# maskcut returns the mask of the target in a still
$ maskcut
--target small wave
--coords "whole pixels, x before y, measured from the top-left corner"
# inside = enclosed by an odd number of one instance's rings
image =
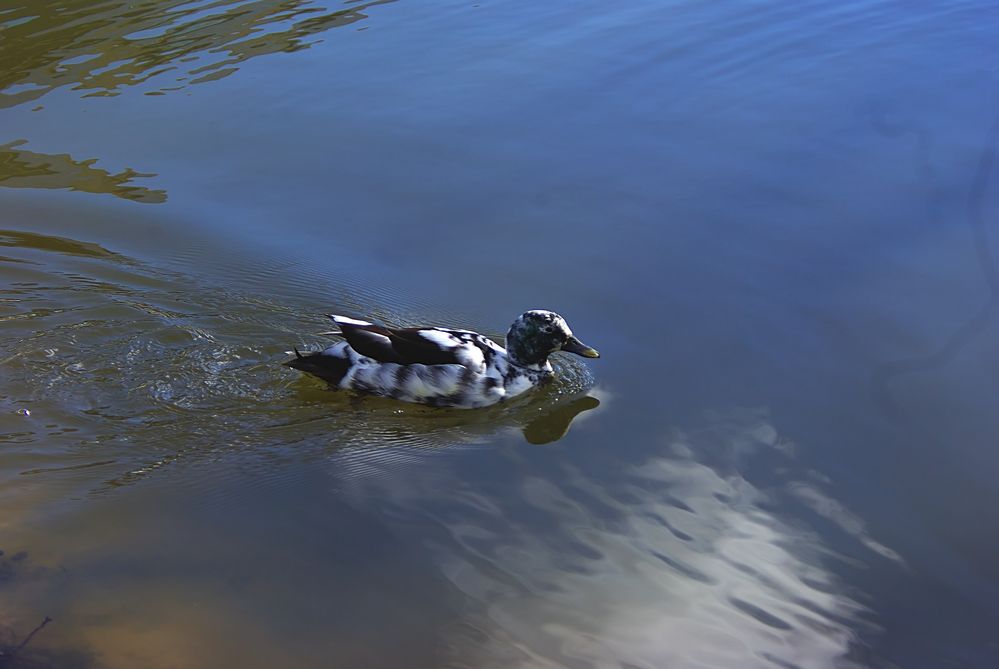
[[[271,449],[306,444],[301,457],[345,451],[354,453],[344,467],[368,467],[367,476],[390,462],[403,462],[403,453],[479,444],[503,434],[522,432],[531,443],[547,443],[562,437],[577,414],[595,408],[600,402],[587,394],[594,381],[585,365],[563,355],[554,360],[557,380],[541,391],[502,405],[480,410],[435,409],[331,391],[280,364],[288,346],[319,327],[320,317],[310,316],[288,292],[292,284],[276,280],[272,295],[263,295],[250,283],[246,292],[201,282],[198,278],[152,266],[94,244],[10,230],[2,235],[13,257],[32,260],[31,267],[5,266],[0,271],[17,285],[17,300],[2,313],[13,336],[0,351],[4,374],[0,392],[35,410],[36,423],[42,421],[72,455],[67,467],[94,461],[80,449],[84,445],[101,444],[101,459],[115,461],[121,471],[95,489],[148,479],[173,463],[237,452],[250,459]],[[391,314],[391,310],[357,300],[357,313]],[[30,443],[36,431],[18,429],[6,438]],[[43,476],[46,466],[27,466]],[[362,466],[361,452],[371,463]]]

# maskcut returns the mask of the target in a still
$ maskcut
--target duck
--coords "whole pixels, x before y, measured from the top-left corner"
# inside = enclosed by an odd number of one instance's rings
[[[535,309],[521,314],[508,329],[504,348],[489,338],[474,331],[439,327],[392,328],[345,316],[329,314],[333,321],[344,339],[320,351],[303,354],[295,349],[295,357],[283,364],[324,380],[333,388],[437,407],[478,408],[503,402],[551,381],[555,373],[548,359],[556,351],[570,352],[587,358],[599,358],[601,354],[574,336],[565,319],[554,311]]]

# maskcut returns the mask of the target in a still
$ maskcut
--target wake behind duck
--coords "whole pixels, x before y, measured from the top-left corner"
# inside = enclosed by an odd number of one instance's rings
[[[521,394],[550,380],[554,374],[548,356],[558,350],[598,359],[599,353],[576,338],[561,315],[545,310],[531,310],[518,317],[507,332],[505,349],[483,335],[470,331],[437,327],[389,328],[343,316],[331,315],[345,340],[318,352],[303,355],[296,350],[296,358],[283,364],[321,378],[336,388],[389,397],[404,401],[437,406],[472,408],[488,406]]]

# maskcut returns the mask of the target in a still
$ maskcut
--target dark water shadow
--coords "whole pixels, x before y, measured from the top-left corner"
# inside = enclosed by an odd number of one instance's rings
[[[0,247],[39,250],[74,256],[97,258],[130,262],[128,258],[108,250],[98,244],[78,241],[68,238],[25,231],[15,230],[0,230]]]
[[[314,434],[315,430],[307,425],[317,420],[323,422],[334,416],[341,418],[351,416],[365,424],[371,442],[383,442],[387,445],[439,446],[455,441],[472,442],[491,437],[504,430],[520,431],[527,442],[536,445],[552,443],[565,437],[576,417],[600,407],[601,401],[591,393],[589,375],[572,361],[560,360],[555,362],[556,379],[550,387],[534,390],[514,399],[489,407],[474,409],[437,408],[418,405],[381,397],[361,396],[332,389],[319,390],[311,379],[303,379],[298,382],[310,386],[299,391],[298,396],[304,403],[323,407],[323,413],[306,419],[304,429],[292,422],[273,427],[285,430],[301,430],[305,434]]]
[[[37,613],[38,606],[33,597],[45,598],[42,593],[63,587],[67,579],[66,569],[37,565],[26,551],[6,552],[0,549],[0,596],[4,597],[0,608],[0,669],[84,669],[95,666],[93,655],[81,649],[45,647],[47,630],[55,621],[50,616]],[[27,600],[15,595],[28,592]]]
[[[931,370],[948,364],[967,346],[983,333],[999,311],[999,270],[990,245],[989,231],[983,210],[985,197],[995,168],[997,147],[999,147],[999,117],[996,117],[988,133],[974,173],[966,201],[966,211],[973,235],[975,258],[987,287],[988,297],[979,310],[957,328],[936,350],[922,355],[886,362],[876,368],[872,376],[875,397],[884,411],[895,418],[899,415],[900,409],[891,391],[891,384],[904,375]],[[875,122],[875,128],[887,136],[914,135],[920,153],[923,157],[923,173],[930,174],[926,157],[928,142],[923,132],[896,127],[882,119]]]
[[[557,406],[531,421],[522,428],[522,432],[527,442],[536,445],[552,443],[561,439],[566,435],[574,419],[582,413],[595,409],[600,405],[600,401],[595,397],[587,395],[570,401],[562,406]]]
[[[12,630],[4,630],[0,627],[0,669],[82,669],[93,666],[92,656],[84,652],[46,649],[39,649],[33,641],[54,620],[47,615],[38,625],[21,638]]]
[[[0,108],[11,107],[38,99],[64,85],[85,93],[85,97],[118,95],[123,88],[143,84],[162,75],[163,86],[145,94],[158,95],[193,84],[217,80],[236,72],[241,64],[256,56],[306,49],[316,42],[308,39],[331,28],[353,24],[367,17],[363,10],[395,0],[376,0],[330,11],[310,0],[287,0],[281,3],[267,0],[219,0],[195,2],[176,0],[138,3],[124,0],[96,3],[89,0],[63,0],[59,2],[22,2],[0,14]]]
[[[98,159],[76,160],[68,154],[47,154],[30,151],[21,148],[28,140],[20,140],[0,145],[0,188],[62,189],[99,194],[110,194],[123,199],[143,203],[164,203],[167,198],[166,191],[133,184],[133,179],[157,176],[151,173],[141,173],[129,168],[115,174],[94,166]]]
[[[481,447],[501,442],[504,434],[520,434],[529,445],[548,445],[566,437],[575,418],[600,406],[600,401],[584,391],[580,394],[536,392],[531,397],[489,408],[468,410],[424,407],[378,397],[359,397],[339,391],[309,387],[283,397],[282,406],[233,410],[227,421],[230,429],[237,423],[253,430],[254,435],[225,435],[203,411],[188,412],[182,432],[175,432],[168,423],[176,421],[176,417],[163,422],[158,419],[149,422],[163,433],[171,433],[170,442],[184,444],[168,453],[155,453],[145,463],[111,461],[84,465],[101,469],[107,464],[128,469],[94,485],[88,492],[97,496],[162,475],[177,466],[198,467],[200,463],[235,457],[241,472],[275,470],[275,463],[289,459],[315,463],[334,458],[340,463],[349,462],[356,475],[380,476],[456,450]],[[276,409],[286,412],[287,418],[276,420]],[[310,379],[300,383],[312,385]]]

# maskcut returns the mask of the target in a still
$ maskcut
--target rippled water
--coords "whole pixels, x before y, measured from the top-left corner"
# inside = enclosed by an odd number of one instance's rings
[[[999,132],[999,12],[987,2],[908,3],[428,2],[13,0],[0,5],[0,667],[59,667],[993,667],[999,664],[999,457],[996,239]],[[499,339],[517,313],[536,306],[557,309],[602,359],[558,358],[556,384],[517,402],[485,410],[437,410],[338,394],[282,365],[291,349],[323,346],[331,310],[402,326],[429,323],[473,328]]]

